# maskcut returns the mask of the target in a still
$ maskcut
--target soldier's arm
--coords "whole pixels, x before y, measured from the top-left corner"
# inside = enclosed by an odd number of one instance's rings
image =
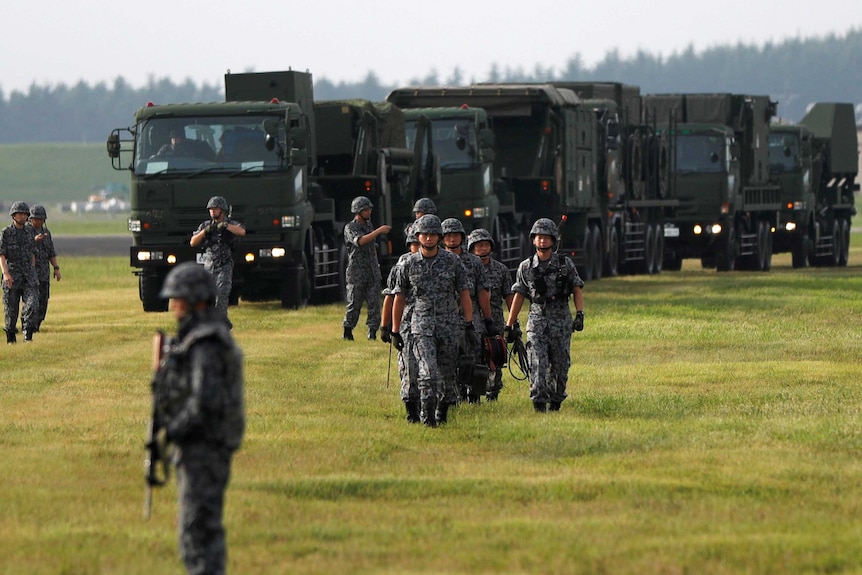
[[[575,306],[576,311],[584,311],[584,305],[582,289],[581,287],[575,287],[573,291],[573,298]]]
[[[473,321],[473,315],[472,300],[469,289],[464,289],[460,291],[460,298],[461,306],[463,310],[465,322],[469,323]]]
[[[228,221],[227,224],[226,229],[234,235],[237,236],[245,236],[246,232],[245,228],[237,222],[233,221]]]
[[[518,319],[518,317],[524,301],[524,295],[520,293],[516,292],[512,295],[512,300],[509,309],[509,315],[505,325],[508,327],[512,327]]]
[[[394,296],[392,308],[392,333],[400,333],[400,329],[405,305],[405,299],[403,294],[399,293]]]

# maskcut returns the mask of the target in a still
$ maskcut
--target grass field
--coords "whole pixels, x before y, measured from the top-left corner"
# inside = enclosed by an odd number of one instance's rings
[[[428,573],[691,574],[862,573],[862,389],[859,384],[862,238],[855,234],[848,268],[791,270],[788,256],[776,256],[772,273],[717,273],[686,265],[682,272],[601,280],[586,286],[586,330],[574,336],[568,399],[559,413],[533,414],[526,385],[507,374],[500,402],[458,407],[447,426],[434,430],[405,423],[394,374],[387,386],[388,347],[379,342],[341,342],[341,305],[283,311],[274,303],[244,303],[230,310],[236,337],[246,354],[247,437],[235,459],[226,515],[231,573]],[[0,446],[4,455],[0,487],[0,574],[180,574],[175,531],[175,485],[156,491],[152,520],[142,522],[144,435],[149,408],[150,337],[157,328],[174,329],[170,315],[141,313],[134,279],[124,258],[65,258],[62,283],[54,284],[48,318],[33,344],[2,347],[3,382],[0,386]]]

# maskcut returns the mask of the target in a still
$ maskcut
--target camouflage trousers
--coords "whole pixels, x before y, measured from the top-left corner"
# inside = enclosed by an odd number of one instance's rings
[[[225,318],[227,318],[230,295],[232,288],[233,266],[233,261],[229,260],[225,265],[214,265],[208,261],[204,264],[205,269],[213,275],[216,286],[216,293],[215,308],[220,310],[223,314]]]
[[[377,331],[381,322],[381,291],[379,282],[373,281],[363,281],[365,282],[347,283],[346,288],[346,309],[343,321],[343,326],[351,329],[355,328],[359,320],[362,304],[367,301],[367,319],[366,324],[369,330]]]
[[[49,298],[50,298],[50,277],[46,278],[40,278],[38,292],[38,313],[36,314],[36,318],[34,322],[34,327],[38,330],[40,327],[46,316]]]
[[[39,293],[37,284],[28,284],[21,279],[13,281],[13,287],[9,287],[3,281],[3,300],[5,316],[4,329],[8,335],[17,333],[17,325],[19,314],[19,304],[23,303],[20,313],[24,331],[31,331],[36,327],[39,310]]]
[[[224,494],[229,480],[231,451],[204,443],[195,443],[177,446],[174,459],[178,488],[179,519],[178,523],[180,555],[189,575],[224,575],[226,568],[226,538],[223,523]]]
[[[561,403],[567,396],[566,390],[569,370],[571,363],[570,351],[572,328],[572,318],[543,318],[536,321],[532,316],[528,322],[526,347],[530,372],[530,398],[535,403]]]
[[[401,398],[403,402],[420,400],[420,396],[418,384],[418,362],[412,348],[412,339],[410,335],[409,329],[405,329],[402,323],[401,335],[404,341],[404,349],[398,353],[398,366],[401,384]]]
[[[459,347],[458,343],[459,337],[458,328],[443,329],[433,335],[419,334],[412,335],[413,343],[413,353],[416,359],[417,373],[417,381],[422,404],[426,405],[431,402],[441,405],[452,404],[456,403],[456,388],[455,381]]]

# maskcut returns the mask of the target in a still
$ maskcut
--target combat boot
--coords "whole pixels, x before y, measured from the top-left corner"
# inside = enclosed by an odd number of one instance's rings
[[[412,423],[418,423],[421,421],[420,412],[420,404],[419,400],[408,400],[405,404],[407,416],[406,417],[407,422]]]
[[[550,402],[548,405],[548,411],[560,411],[561,407],[561,402]]]
[[[377,339],[376,334],[377,330],[375,329],[369,328],[368,330],[367,339],[370,340],[375,340]]]
[[[354,338],[352,332],[352,328],[348,327],[344,327],[344,330],[342,338],[344,340],[350,341],[354,341]]]
[[[423,424],[428,427],[437,427],[436,410],[436,399],[433,399],[422,402],[420,418]]]
[[[15,332],[6,332],[7,340],[7,345],[16,344],[16,340],[17,341]]]
[[[24,330],[23,335],[24,333],[24,343],[32,343],[33,339],[33,335],[31,331],[27,330]]]
[[[545,413],[547,410],[547,403],[541,402],[534,402],[534,408],[535,412],[540,413]]]
[[[448,411],[451,404],[443,403],[437,407],[436,413],[435,415],[437,425],[447,424]]]

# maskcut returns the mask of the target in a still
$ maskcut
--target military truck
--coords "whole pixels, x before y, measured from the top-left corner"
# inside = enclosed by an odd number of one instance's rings
[[[660,270],[655,253],[660,251],[663,208],[659,189],[658,154],[641,155],[649,143],[659,144],[653,132],[639,128],[638,88],[612,84],[561,83],[557,84],[476,84],[466,87],[410,87],[393,91],[387,99],[402,108],[419,108],[411,113],[430,115],[435,107],[440,118],[459,108],[476,117],[480,135],[485,117],[491,133],[483,138],[488,150],[482,159],[494,158],[487,166],[474,165],[472,188],[451,178],[446,184],[447,171],[442,170],[440,193],[456,197],[468,196],[473,205],[464,206],[474,214],[473,226],[492,229],[498,246],[504,246],[504,259],[514,262],[529,252],[528,231],[538,217],[551,217],[561,223],[561,249],[573,257],[585,279],[598,279],[606,272],[615,275],[621,270],[652,272]],[[493,168],[492,194],[485,176]],[[620,114],[626,132],[620,133]],[[592,99],[583,101],[575,92]],[[520,245],[521,256],[515,256]]]
[[[134,127],[113,130],[107,142],[108,153],[116,170],[130,170],[131,182],[129,230],[134,238],[129,261],[139,279],[139,294],[145,311],[165,311],[167,303],[158,296],[166,273],[179,262],[200,260],[200,254],[188,245],[190,235],[207,216],[205,207],[210,196],[224,196],[231,204],[232,216],[244,224],[248,232],[235,250],[234,287],[230,301],[276,299],[289,309],[306,304],[311,299],[338,298],[343,292],[344,247],[339,235],[350,217],[349,201],[358,194],[370,196],[376,205],[375,218],[390,221],[388,194],[408,179],[413,155],[407,150],[386,146],[403,142],[403,121],[400,140],[385,138],[399,131],[386,129],[386,113],[365,102],[314,105],[311,73],[291,71],[265,73],[225,75],[226,102],[216,103],[148,105],[136,111]],[[190,144],[182,154],[170,155],[163,152],[172,132],[183,135]],[[384,251],[391,252],[386,241],[380,244]]]
[[[419,183],[423,193],[432,198],[442,218],[455,217],[462,221],[467,231],[483,227],[490,231],[497,247],[496,257],[511,269],[515,269],[521,260],[523,246],[522,225],[515,221],[513,200],[502,191],[495,193],[495,179],[493,173],[494,151],[493,133],[489,127],[487,114],[484,109],[469,106],[406,108],[410,103],[410,96],[396,89],[387,99],[402,108],[407,124],[408,147],[415,148],[421,159],[413,166],[417,173],[414,179]]]
[[[782,205],[774,240],[774,253],[791,252],[793,268],[812,266],[845,266],[848,260],[851,219],[855,215],[854,194],[860,187],[856,180],[858,173],[858,145],[854,109],[851,103],[815,103],[799,124],[774,124],[770,127],[769,142],[770,173],[779,182],[782,192]]]
[[[777,104],[765,96],[720,93],[716,94],[650,94],[643,97],[644,113],[655,120],[674,141],[670,156],[669,195],[680,202],[665,222],[665,268],[679,270],[684,258],[700,258],[703,267],[726,271],[742,268],[766,271],[770,269],[773,250],[773,236],[781,206],[781,189],[769,176],[769,120],[776,114]]]

